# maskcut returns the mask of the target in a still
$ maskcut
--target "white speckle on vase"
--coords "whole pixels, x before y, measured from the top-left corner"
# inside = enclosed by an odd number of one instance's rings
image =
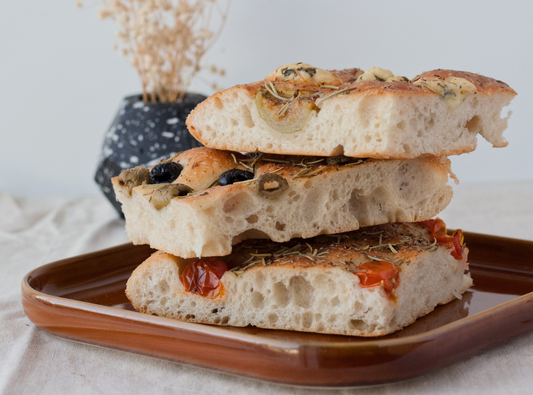
[[[124,162],[120,162],[119,165],[122,169],[127,169],[131,166],[128,163]]]
[[[115,133],[116,129],[115,127],[111,127],[108,132],[107,131],[106,137],[110,137]]]
[[[139,141],[143,141],[144,138],[143,135],[138,135],[138,139]]]
[[[176,136],[175,139],[176,142],[179,142],[180,141],[180,137],[178,136]]]
[[[167,131],[163,131],[161,134],[161,136],[168,138],[170,138],[174,137],[174,133],[173,133]]]
[[[168,125],[169,124],[177,124],[178,122],[178,118],[173,118],[169,119],[166,121]]]
[[[132,107],[135,108],[140,108],[144,107],[145,103],[144,105],[144,102],[141,101],[139,102],[134,103]]]
[[[143,108],[144,113],[145,112],[147,112],[151,109],[147,106]]]
[[[117,142],[119,138],[118,137],[115,133],[114,135],[111,136],[113,137],[111,137],[114,142]]]
[[[139,158],[136,156],[131,156],[130,158],[130,162],[135,164],[139,162]]]
[[[132,139],[131,141],[130,139],[130,144],[134,146],[137,146],[137,141],[136,141]]]
[[[123,129],[123,125],[122,124],[118,124],[116,128],[119,130]]]

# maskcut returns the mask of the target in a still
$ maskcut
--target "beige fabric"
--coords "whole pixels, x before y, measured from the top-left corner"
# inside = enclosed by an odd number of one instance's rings
[[[126,242],[123,222],[117,219],[110,205],[101,197],[80,198],[71,200],[50,198],[28,199],[15,199],[8,194],[0,192],[0,394],[160,394],[285,394],[296,395],[325,393],[325,391],[285,387],[227,375],[141,356],[61,340],[35,327],[24,315],[20,301],[20,280],[29,271],[45,263]],[[533,332],[475,357],[410,381],[371,388],[329,391],[328,394],[497,394],[529,394],[533,385]],[[461,185],[456,188],[453,201],[441,216],[451,228],[460,227],[466,230],[533,240],[533,181],[520,183]]]

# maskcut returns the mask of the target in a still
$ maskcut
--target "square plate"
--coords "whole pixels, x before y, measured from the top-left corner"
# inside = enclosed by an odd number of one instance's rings
[[[238,328],[189,323],[135,312],[125,296],[126,282],[133,270],[153,252],[149,247],[127,244],[51,263],[29,273],[22,281],[22,301],[25,312],[32,322],[41,328],[63,338],[136,353],[282,384],[327,387],[349,387],[385,383],[412,378],[472,356],[533,329],[533,242],[471,233],[465,236],[468,244],[470,268],[475,285],[459,300],[437,307],[433,312],[400,331],[380,338],[366,338],[263,329],[252,327]]]

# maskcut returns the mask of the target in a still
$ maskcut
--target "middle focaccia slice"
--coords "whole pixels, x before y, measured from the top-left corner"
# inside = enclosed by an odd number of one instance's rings
[[[252,157],[235,153],[204,148],[196,148],[176,155],[170,160],[151,169],[137,168],[128,170],[112,180],[117,198],[122,204],[129,239],[136,244],[148,244],[152,247],[185,258],[196,257],[223,256],[231,253],[233,245],[248,238],[269,238],[277,243],[300,237],[307,238],[322,234],[331,234],[355,230],[360,227],[395,222],[409,222],[426,220],[436,215],[446,207],[452,196],[452,188],[448,186],[449,162],[446,158],[424,157],[408,160],[378,160],[341,157],[314,157],[263,155]],[[155,181],[166,180],[167,184],[148,184]]]

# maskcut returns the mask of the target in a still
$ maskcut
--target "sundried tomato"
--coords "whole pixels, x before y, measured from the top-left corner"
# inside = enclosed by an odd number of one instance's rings
[[[390,300],[394,289],[396,289],[400,284],[400,269],[391,263],[386,261],[371,261],[358,266],[357,267],[358,272],[354,273],[359,277],[360,283],[359,285],[363,288],[368,288],[382,285],[388,299]]]
[[[463,258],[464,242],[464,237],[463,232],[460,228],[454,232],[452,236],[449,236],[447,232],[446,224],[439,218],[429,220],[420,222],[419,223],[429,229],[431,236],[436,240],[439,245],[443,245],[452,250],[451,254],[455,259],[460,260]]]
[[[225,272],[229,269],[226,263],[216,258],[205,258],[194,261],[188,265],[180,276],[180,280],[186,291],[210,298],[218,298],[224,296],[224,288],[222,283],[220,280]]]

